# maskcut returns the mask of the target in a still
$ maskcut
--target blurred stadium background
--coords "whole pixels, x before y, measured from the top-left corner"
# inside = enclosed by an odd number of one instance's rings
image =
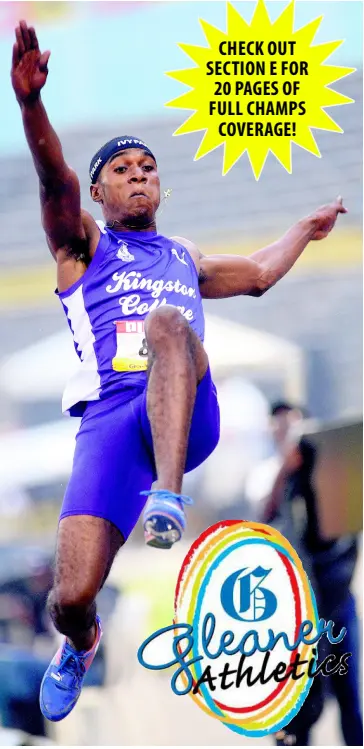
[[[297,2],[296,27],[323,13],[324,19],[315,42],[347,38],[329,62],[357,67],[357,72],[335,85],[356,102],[330,111],[345,134],[314,131],[322,156],[321,160],[293,146],[293,172],[290,176],[270,154],[260,180],[256,182],[245,157],[222,179],[220,148],[196,163],[192,160],[202,134],[171,137],[184,116],[162,106],[176,94],[176,85],[162,73],[189,65],[176,42],[206,43],[198,24],[199,16],[224,28],[225,3],[179,2],[0,2],[0,56],[4,113],[0,123],[0,313],[0,556],[3,580],[0,584],[0,663],[13,659],[11,648],[20,646],[38,657],[48,656],[49,639],[43,613],[36,628],[34,584],[44,604],[59,507],[72,462],[73,442],[79,420],[61,420],[60,395],[75,356],[55,290],[55,265],[48,252],[41,228],[37,184],[8,75],[13,29],[19,17],[37,25],[41,47],[51,49],[50,73],[44,97],[52,123],[61,137],[65,155],[81,179],[84,206],[99,218],[88,194],[88,164],[93,153],[114,134],[130,133],[143,138],[157,155],[162,187],[173,193],[159,214],[160,233],[190,237],[205,253],[232,252],[247,254],[279,237],[294,221],[341,193],[349,212],[325,242],[311,244],[292,272],[262,299],[242,298],[206,303],[208,348],[221,397],[223,433],[221,445],[204,469],[186,480],[198,501],[190,522],[190,537],[244,504],[244,483],[253,464],[269,454],[268,405],[273,398],[288,397],[306,406],[321,425],[361,423],[362,415],[362,86],[362,5],[356,2]],[[139,528],[117,561],[103,605],[111,622],[99,674],[68,721],[46,731],[49,740],[68,745],[151,745],[156,744],[239,745],[243,741],[190,706],[177,704],[165,677],[142,671],[135,659],[136,648],[152,629],[171,621],[174,578],[187,547],[171,551],[167,576],[163,559],[143,547]],[[316,745],[341,745],[333,706],[329,705],[315,732]],[[362,507],[358,493],[343,520],[343,530],[359,530]],[[22,742],[24,734],[4,734],[3,744]],[[247,20],[255,3],[235,3]],[[272,18],[282,10],[285,3],[267,3]],[[175,738],[172,718],[179,710],[179,735]],[[27,698],[20,702],[14,716],[24,713]],[[356,570],[355,587],[361,590],[361,569]],[[108,646],[114,637],[114,646],[109,659]]]

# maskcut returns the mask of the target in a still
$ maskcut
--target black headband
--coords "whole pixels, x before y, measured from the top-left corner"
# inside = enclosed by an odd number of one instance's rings
[[[145,143],[139,139],[129,136],[121,136],[111,140],[101,147],[91,160],[89,173],[91,182],[93,184],[97,181],[98,175],[105,164],[113,155],[126,149],[135,148],[143,149],[145,151],[156,161],[154,155]]]

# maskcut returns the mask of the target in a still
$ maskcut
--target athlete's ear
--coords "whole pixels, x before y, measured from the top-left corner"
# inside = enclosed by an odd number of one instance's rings
[[[90,193],[91,197],[94,202],[103,203],[100,186],[98,182],[95,184],[91,184],[90,187]]]

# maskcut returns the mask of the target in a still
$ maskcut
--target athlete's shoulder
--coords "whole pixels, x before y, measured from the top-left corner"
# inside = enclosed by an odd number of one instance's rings
[[[183,237],[178,236],[177,236],[170,237],[170,240],[176,242],[181,245],[191,253],[189,254],[196,254],[200,257],[202,256],[196,244],[189,240]]]
[[[191,257],[195,265],[197,272],[200,273],[200,262],[203,255],[199,250],[196,244],[186,238],[177,236],[174,236],[169,239],[179,244],[187,250]]]

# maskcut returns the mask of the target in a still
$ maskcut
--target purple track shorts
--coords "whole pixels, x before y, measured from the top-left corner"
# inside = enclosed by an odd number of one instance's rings
[[[106,519],[115,525],[126,540],[136,524],[147,498],[139,495],[141,491],[150,489],[156,475],[151,429],[147,413],[146,402],[147,388],[141,394],[127,402],[121,402],[123,398],[121,392],[100,401],[92,401],[87,404],[76,439],[76,445],[71,476],[64,498],[60,519],[73,515],[91,515]],[[216,390],[209,367],[198,387],[190,431],[185,472],[189,472],[205,461],[215,448],[219,440],[220,418]]]

